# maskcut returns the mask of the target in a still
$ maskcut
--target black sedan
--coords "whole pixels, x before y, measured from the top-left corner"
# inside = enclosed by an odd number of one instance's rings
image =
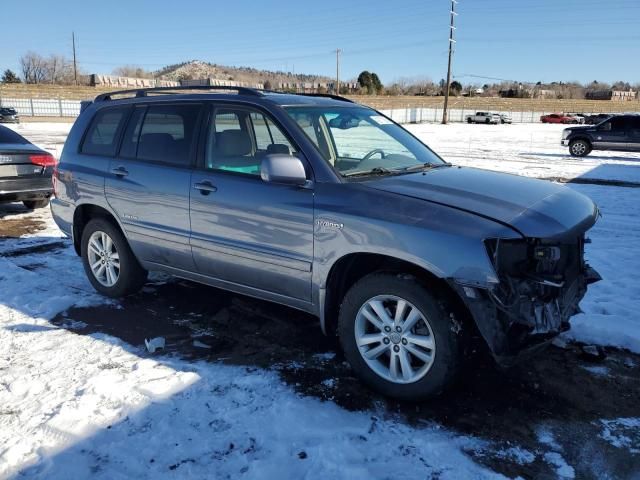
[[[17,111],[13,108],[7,107],[0,107],[0,123],[19,123],[19,115]]]
[[[41,208],[46,206],[52,193],[52,176],[55,164],[55,159],[51,154],[37,147],[23,137],[7,127],[0,126],[0,203],[21,201],[28,209]]]

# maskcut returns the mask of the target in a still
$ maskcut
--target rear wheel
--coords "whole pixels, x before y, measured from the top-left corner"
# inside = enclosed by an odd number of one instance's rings
[[[467,123],[471,124],[472,123],[472,119],[471,118],[467,118]]]
[[[581,139],[577,139],[570,142],[569,147],[570,154],[573,156],[582,157],[586,155],[591,152],[591,147],[589,143],[585,140]]]
[[[145,283],[147,276],[147,271],[143,269],[135,257],[122,233],[111,223],[104,219],[100,218],[91,220],[86,226],[82,234],[81,247],[81,254],[85,271],[94,288],[103,295],[115,298],[137,292]]]
[[[449,385],[456,376],[461,356],[459,329],[453,327],[446,303],[436,298],[414,278],[390,274],[370,274],[355,284],[346,295],[340,308],[338,332],[345,356],[358,376],[371,387],[387,396],[409,400],[420,400],[438,394]]]
[[[36,200],[26,200],[22,202],[26,208],[31,210],[45,207],[49,204],[49,200],[47,197],[46,199]]]

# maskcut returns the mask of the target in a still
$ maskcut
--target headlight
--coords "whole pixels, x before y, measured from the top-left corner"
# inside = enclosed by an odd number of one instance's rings
[[[563,140],[567,138],[568,138],[569,134],[570,134],[570,130],[566,129],[564,131],[563,129],[562,138]]]

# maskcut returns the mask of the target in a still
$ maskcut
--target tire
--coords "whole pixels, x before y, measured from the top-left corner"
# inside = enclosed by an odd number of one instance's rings
[[[389,397],[414,401],[438,395],[449,386],[456,377],[461,363],[463,343],[459,328],[452,322],[446,302],[439,298],[412,277],[388,273],[374,273],[358,281],[346,294],[341,305],[338,322],[338,335],[346,358],[359,378],[373,389]],[[374,312],[374,317],[380,319],[369,302],[380,302],[388,317],[395,314],[400,301],[405,301],[404,320],[398,323],[407,327],[415,309],[421,317],[407,332],[396,331],[397,324],[387,326],[392,329],[386,333],[366,318]],[[375,335],[384,341],[371,341],[372,336],[363,338],[362,335]],[[366,353],[374,354],[381,352],[372,359],[365,358]],[[416,346],[423,359],[408,350],[415,350]],[[401,360],[408,357],[409,369],[402,367],[408,363]],[[432,344],[433,349],[425,348],[425,342]],[[392,361],[396,367],[396,372],[392,372]],[[423,344],[414,343],[409,339],[418,340]],[[428,358],[424,359],[425,352]]]
[[[470,124],[472,123],[472,119],[471,118],[467,118],[467,123]]]
[[[490,123],[490,119],[488,117],[486,120],[485,118],[485,123],[488,124]]]
[[[26,200],[22,202],[25,207],[30,210],[46,207],[49,203],[49,199],[47,197],[46,199],[38,200]]]
[[[93,286],[99,293],[112,298],[119,298],[139,291],[146,281],[148,272],[144,270],[135,257],[121,231],[108,220],[101,218],[97,218],[89,221],[83,231],[81,241],[81,256],[86,275]],[[102,262],[97,268],[102,267],[102,272],[99,276],[92,270],[91,263]],[[106,235],[111,242],[112,246],[110,249],[108,241],[102,235]],[[109,275],[109,267],[114,268]],[[104,257],[99,252],[106,252]],[[113,272],[117,273],[114,281]],[[88,246],[91,239],[92,247]],[[113,254],[117,254],[117,259]]]
[[[590,144],[587,140],[581,139],[577,139],[571,141],[569,145],[569,151],[572,156],[579,157],[583,157],[589,154],[592,149]]]

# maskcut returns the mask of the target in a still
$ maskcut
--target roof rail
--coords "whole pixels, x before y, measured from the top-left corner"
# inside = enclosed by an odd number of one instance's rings
[[[231,90],[236,91],[240,94],[259,96],[263,95],[260,90],[246,87],[236,86],[177,86],[175,87],[156,87],[132,89],[109,92],[96,96],[94,101],[97,102],[112,100],[112,96],[116,95],[135,94],[135,98],[146,97],[148,93],[169,93],[173,91],[190,90]]]
[[[351,103],[355,103],[355,102],[345,97],[337,95],[332,94],[312,93],[301,93],[297,95],[301,95],[315,97],[321,97],[330,98],[336,100],[343,101]]]

